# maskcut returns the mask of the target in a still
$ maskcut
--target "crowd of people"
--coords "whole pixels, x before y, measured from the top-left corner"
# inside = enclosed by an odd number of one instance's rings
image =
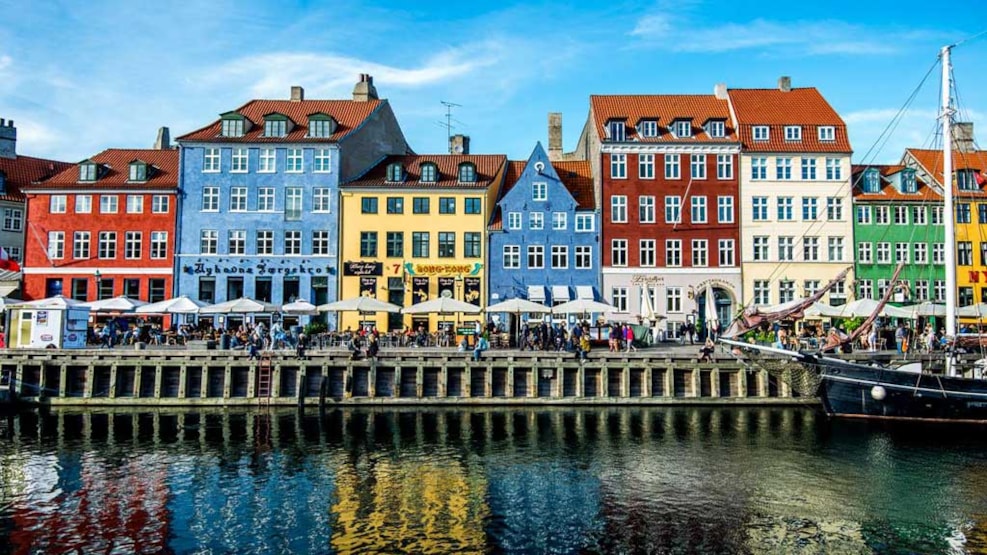
[[[581,360],[585,360],[591,348],[589,339],[590,325],[586,321],[574,323],[569,329],[562,321],[551,324],[544,322],[538,323],[524,323],[520,329],[518,345],[521,350],[533,350],[564,352],[574,353]]]

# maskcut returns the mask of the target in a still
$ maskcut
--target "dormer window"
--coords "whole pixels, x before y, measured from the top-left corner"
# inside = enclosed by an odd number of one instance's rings
[[[612,120],[608,122],[608,129],[609,139],[612,141],[625,141],[626,138],[625,133],[625,123],[622,121]]]
[[[286,116],[279,114],[271,114],[265,116],[264,125],[264,137],[274,137],[278,138],[285,137],[289,131],[288,120]]]
[[[476,183],[476,169],[474,164],[470,163],[460,163],[458,170],[459,182],[464,183]]]
[[[976,179],[975,173],[973,170],[966,169],[962,170],[959,170],[955,173],[957,186],[959,190],[968,191],[974,191],[978,190],[978,185]]]
[[[91,182],[97,180],[97,167],[95,163],[89,162],[85,162],[79,165],[79,181]]]
[[[658,120],[642,120],[639,125],[639,132],[642,137],[649,138],[653,138],[658,136]]]
[[[681,120],[674,122],[673,131],[674,135],[678,138],[688,138],[692,136],[692,130],[691,121],[685,120]]]
[[[392,163],[387,166],[387,181],[396,183],[397,182],[402,182],[404,179],[404,169],[402,164],[398,163]]]
[[[801,141],[802,137],[802,130],[800,126],[784,126],[785,140],[788,141]]]
[[[147,179],[147,164],[140,161],[130,162],[129,171],[129,182],[145,182]]]
[[[754,126],[752,133],[754,141],[769,141],[769,126],[760,125],[758,126]]]
[[[835,141],[835,127],[831,126],[820,126],[818,129],[818,140],[823,141],[830,142]]]
[[[917,183],[915,170],[911,168],[906,168],[900,173],[901,185],[901,189],[902,193],[912,194],[917,193]]]
[[[309,128],[308,137],[313,138],[330,138],[336,129],[336,121],[330,116],[326,114],[314,114],[309,116]]]
[[[426,183],[433,183],[437,182],[438,172],[436,164],[432,163],[425,163],[420,166],[420,181]]]
[[[880,176],[878,168],[869,168],[865,170],[864,176],[863,191],[864,193],[875,194],[880,192]]]
[[[0,194],[2,194],[6,193],[6,176],[4,172],[0,171]]]
[[[708,122],[707,131],[708,135],[712,138],[723,138],[725,135],[725,122],[723,121],[711,120],[713,121]]]
[[[221,121],[221,136],[226,137],[243,137],[246,127],[245,118],[239,114],[235,113],[223,114]]]

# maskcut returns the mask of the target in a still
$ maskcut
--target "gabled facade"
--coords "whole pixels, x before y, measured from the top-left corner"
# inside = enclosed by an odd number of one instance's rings
[[[599,153],[598,168],[602,229],[602,288],[605,299],[630,319],[649,321],[661,320],[673,336],[686,321],[701,326],[706,313],[707,289],[712,289],[716,312],[721,322],[729,322],[738,308],[742,293],[738,250],[739,238],[738,159],[740,144],[723,87],[713,95],[591,96],[590,113],[577,153]]]
[[[179,174],[179,155],[177,150],[165,147],[158,149],[109,149],[65,169],[49,179],[35,183],[27,188],[28,240],[25,247],[24,284],[25,299],[40,299],[60,294],[81,301],[90,301],[124,295],[130,298],[153,302],[171,298],[173,284],[173,260]]]
[[[944,301],[945,293],[944,268],[944,235],[942,198],[935,189],[917,177],[914,169],[903,166],[886,165],[882,166],[857,166],[853,167],[854,198],[853,202],[856,291],[857,298],[880,299],[891,285],[891,279],[898,263],[906,264],[898,278],[904,287],[899,288],[891,300],[896,302]]]
[[[360,176],[341,185],[341,298],[368,296],[405,307],[443,296],[485,307],[488,299],[485,231],[491,210],[503,183],[507,163],[504,155],[412,155],[388,157]],[[343,313],[340,330],[371,324],[381,331],[423,326],[434,332],[440,325],[470,322],[482,319],[480,315],[420,315]]]
[[[280,304],[300,299],[319,304],[336,301],[338,277],[339,183],[365,170],[387,154],[405,154],[409,149],[388,102],[378,98],[370,76],[362,75],[354,90],[353,100],[306,100],[301,87],[292,87],[290,100],[253,100],[202,128],[179,138],[182,169],[182,191],[176,266],[178,283],[176,292],[214,304],[243,296]]]
[[[489,228],[489,302],[493,304],[512,298],[524,298],[551,306],[578,298],[599,299],[599,215],[594,198],[589,163],[584,161],[552,162],[539,142],[526,162],[511,162],[501,196],[495,207]]]
[[[737,123],[743,148],[740,158],[741,229],[742,235],[741,261],[743,273],[744,306],[775,304],[811,295],[853,263],[853,227],[851,217],[851,147],[843,120],[815,88],[792,88],[788,77],[782,77],[778,89],[729,89],[730,109]],[[853,280],[851,272],[844,281],[828,292],[822,300],[833,305],[844,304],[847,299],[847,284]]]

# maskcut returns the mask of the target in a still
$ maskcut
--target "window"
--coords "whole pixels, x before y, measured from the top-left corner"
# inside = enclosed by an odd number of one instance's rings
[[[863,263],[872,263],[872,243],[868,242],[859,242],[858,245],[857,252],[858,262]]]
[[[980,242],[980,265],[983,266],[987,265],[987,242]],[[915,245],[918,247],[918,244]]]
[[[891,248],[889,242],[879,242],[876,246],[876,262],[880,264],[885,263],[891,263]]]
[[[64,258],[65,236],[64,231],[50,231],[48,234],[48,258],[53,259],[60,259]]]
[[[683,294],[682,287],[676,286],[671,286],[666,288],[666,312],[671,313],[681,313],[683,310],[682,302]]]
[[[611,198],[611,221],[614,223],[626,223],[628,218],[627,211],[627,197],[623,195],[613,195]]]
[[[840,159],[836,158],[826,158],[826,180],[840,180],[842,175],[842,167]]]
[[[219,188],[217,187],[208,186],[203,188],[202,199],[202,211],[207,212],[218,212],[220,199],[219,196]]]
[[[170,200],[168,196],[164,195],[152,195],[152,213],[157,214],[165,214],[169,212],[170,208]]]
[[[11,208],[3,208],[3,231],[22,231],[23,213],[21,209]]]
[[[456,214],[456,199],[452,197],[439,197],[439,214]]]
[[[412,237],[413,241],[412,248],[413,246],[412,256],[416,258],[425,258],[429,257],[430,251],[430,232],[413,232]]]
[[[793,280],[781,280],[779,283],[779,301],[782,303],[789,302],[794,300],[795,288]]]
[[[706,239],[693,239],[691,243],[692,251],[692,267],[704,267],[708,266],[708,243]]]
[[[824,141],[828,142],[835,141],[835,128],[832,126],[820,126],[818,129],[818,138],[820,141]]]
[[[325,256],[330,254],[330,232],[327,230],[316,230],[312,232],[312,255]]]
[[[520,247],[516,245],[505,245],[503,248],[503,265],[505,269],[520,269]]]
[[[398,163],[392,163],[387,166],[386,173],[386,181],[394,183],[401,182],[404,180],[404,169],[402,164]]]
[[[430,199],[426,197],[414,197],[413,200],[413,214],[430,214]]]
[[[803,237],[803,261],[819,261],[819,237]]]
[[[987,224],[987,203],[980,203],[977,205],[978,209],[978,224]]]
[[[275,210],[275,188],[271,187],[262,187],[258,189],[258,199],[257,210],[263,212],[271,212]]]
[[[437,165],[433,163],[423,163],[420,167],[420,181],[427,183],[436,183],[438,175]]]
[[[863,299],[873,299],[873,281],[870,279],[859,279],[858,282],[858,298]]]
[[[717,219],[718,223],[734,223],[734,201],[733,197],[727,196],[719,196],[717,199]]]
[[[931,209],[931,217],[932,225],[943,225],[944,220],[943,213],[943,206],[932,206]]]
[[[639,242],[639,265],[643,267],[654,267],[656,264],[656,240],[652,239],[641,239]]]
[[[221,135],[225,137],[242,137],[244,133],[244,120],[240,117],[232,117],[230,118],[224,118],[221,123]]]
[[[244,148],[234,148],[232,151],[231,172],[243,173],[248,171],[248,149]]]
[[[880,178],[879,171],[875,168],[869,168],[864,172],[863,185],[863,192],[873,194],[880,192]]]
[[[839,262],[844,260],[844,237],[834,237],[832,236],[828,238],[828,260],[832,262]]]
[[[726,180],[733,179],[733,156],[728,154],[726,155],[717,155],[717,179],[722,180]]]
[[[92,212],[92,195],[76,195],[75,200],[75,213],[80,214],[87,214]]]
[[[289,230],[284,232],[284,255],[302,255],[301,240],[301,236],[302,232],[299,230]],[[374,255],[376,255],[376,232],[374,235]]]
[[[168,232],[164,231],[152,231],[150,235],[150,258],[156,260],[165,259],[167,255]]]
[[[680,164],[680,154],[666,154],[664,157],[664,167],[665,179],[681,179]]]
[[[812,296],[816,294],[820,288],[820,280],[804,280],[803,285],[804,292],[807,297]]]
[[[782,236],[778,238],[778,259],[781,261],[789,261],[794,260],[794,237],[788,236]]]
[[[360,232],[360,257],[377,257],[377,232]]]
[[[472,183],[476,182],[476,171],[475,166],[471,163],[463,163],[459,165],[458,172],[459,182],[464,183]]]
[[[909,243],[900,242],[895,244],[895,263],[909,263]]]
[[[901,171],[901,187],[903,193],[912,194],[917,193],[917,185],[915,173],[915,169],[907,168]]]
[[[129,181],[134,182],[145,182],[147,178],[147,165],[139,162],[130,163],[129,170]]]
[[[508,212],[508,229],[513,230],[520,230],[522,227],[522,216],[521,212]]]
[[[118,212],[118,197],[115,195],[102,195],[100,198],[100,212],[105,213],[114,214]]]
[[[929,280],[915,280],[915,300],[920,301],[925,301],[929,300]]]
[[[769,236],[753,236],[753,261],[768,261],[769,252],[768,254],[769,247]]]
[[[299,173],[303,171],[303,150],[300,148],[289,148],[286,152],[286,167],[285,171],[289,173]]]
[[[803,180],[816,180],[816,159],[812,158],[801,158],[801,171]]]
[[[72,288],[71,297],[72,299],[84,302],[88,300],[88,286],[89,278],[72,278]]]
[[[612,141],[625,141],[625,123],[622,121],[610,120],[607,126],[608,138]]]
[[[974,191],[978,190],[976,179],[973,170],[957,170],[955,173],[955,177],[958,189],[966,191]]]
[[[481,232],[464,232],[464,258],[481,258]]]
[[[258,172],[265,173],[272,173],[276,171],[276,151],[272,148],[262,148],[259,152],[259,163]]]
[[[961,307],[969,306],[973,304],[973,287],[958,287],[958,294],[957,305]]]
[[[658,122],[655,120],[642,120],[639,124],[638,131],[642,137],[651,138],[657,137],[658,133]]]
[[[481,198],[477,197],[469,197],[464,199],[464,210],[465,214],[470,215],[474,215],[481,214]]]
[[[940,302],[945,300],[945,290],[946,292],[945,284],[945,280],[934,280],[934,291],[935,301],[940,301]]]
[[[92,163],[84,163],[79,166],[79,181],[89,182],[97,180],[97,168],[96,164]]]
[[[564,212],[552,212],[552,230],[565,230],[567,227],[567,214]]]
[[[673,126],[675,138],[688,138],[692,136],[692,125],[690,121],[684,120],[680,120],[673,123],[675,124]]]
[[[908,206],[894,206],[894,223],[897,225],[908,225]]]
[[[639,196],[639,223],[655,223],[656,219],[656,212],[655,208],[656,202],[654,196]]]
[[[207,255],[214,255],[218,253],[218,230],[201,230],[200,235],[200,254]],[[102,252],[103,235],[101,232],[100,237],[100,251]],[[102,254],[99,258],[103,258]]]
[[[142,232],[129,231],[125,233],[125,240],[124,247],[125,259],[140,259],[142,255]]]
[[[889,206],[874,206],[875,214],[875,224],[882,225],[887,225],[889,222]]]
[[[527,249],[527,267],[530,269],[540,269],[544,268],[544,246],[540,245],[530,245]]]
[[[314,153],[314,172],[319,173],[327,173],[331,172],[331,153],[330,149],[316,149]]]
[[[767,180],[767,157],[751,157],[751,168],[752,172],[751,177],[752,180]]]
[[[838,197],[827,197],[827,219],[831,221],[841,221],[843,218],[843,207],[842,198]]]
[[[818,216],[818,199],[814,197],[802,197],[802,216],[803,220],[816,220]]]
[[[220,172],[220,148],[204,148],[203,168],[203,172]]]
[[[755,141],[769,141],[769,126],[754,126],[752,132],[754,142]]]
[[[284,119],[277,118],[279,119],[267,119],[264,123],[264,137],[284,137],[287,133],[287,121]]]
[[[232,187],[230,193],[230,206],[229,208],[230,212],[243,212],[247,211],[247,187]]]
[[[867,206],[858,206],[856,211],[858,224],[870,224],[872,220],[872,212],[871,207]]]
[[[228,233],[228,254],[233,255],[242,255],[246,254],[246,230],[230,230]]]
[[[610,154],[610,168],[611,178],[620,179],[626,178],[626,154]]]
[[[665,241],[666,261],[666,266],[671,267],[679,267],[682,265],[681,250],[681,240],[675,239],[668,239]]]
[[[627,266],[627,255],[628,245],[626,239],[612,239],[611,244],[611,265],[615,267],[623,267]]]
[[[664,200],[665,204],[665,223],[681,223],[681,198],[677,196],[666,196]]]
[[[792,180],[792,158],[786,157],[776,157],[776,180]]]
[[[777,219],[780,221],[794,221],[793,210],[793,197],[779,197],[777,201],[777,211],[778,215]]]
[[[956,223],[965,224],[971,223],[971,208],[969,203],[957,203],[956,206]]]
[[[972,245],[971,241],[959,241],[957,244],[957,265],[962,266],[970,266],[973,264]]]
[[[707,223],[707,209],[706,202],[707,198],[704,196],[693,196],[690,198],[691,216],[691,223]]]
[[[733,239],[718,239],[718,262],[720,267],[731,267],[735,265],[735,243]]]
[[[801,132],[802,130],[800,126],[784,126],[785,140],[788,141],[801,141]]]
[[[286,221],[296,221],[301,220],[303,204],[303,189],[300,187],[289,187],[285,189],[285,204],[284,217]]]
[[[943,264],[945,257],[945,249],[943,243],[934,243],[932,247],[932,254],[933,264]]]
[[[328,187],[317,187],[312,190],[312,212],[328,212],[332,211],[332,190]]]
[[[592,269],[592,246],[575,246],[575,269]]]
[[[639,178],[644,179],[654,179],[655,175],[654,170],[654,154],[638,154]]]
[[[764,196],[755,196],[752,200],[752,221],[768,221],[768,197]]]
[[[765,305],[770,303],[770,282],[766,280],[754,280],[753,286],[754,292],[754,304]]]
[[[575,219],[575,232],[593,232],[595,229],[595,220],[593,214],[576,214]]]
[[[403,197],[386,197],[386,209],[388,214],[403,214],[404,211],[403,206]]]
[[[534,230],[540,230],[544,229],[544,214],[541,212],[530,212],[529,215],[529,229]]]
[[[627,312],[627,287],[613,287],[611,291],[611,303],[614,307],[614,310],[618,312]]]
[[[51,195],[49,202],[49,213],[53,214],[60,213],[67,213],[67,197],[64,195]]]
[[[532,201],[547,201],[547,183],[541,182],[532,183]]]
[[[693,154],[690,158],[690,174],[693,179],[706,179],[706,154]]]
[[[274,251],[273,244],[273,230],[258,230],[256,233],[256,255],[272,255]]]
[[[928,264],[928,245],[925,243],[914,243],[914,264]],[[987,243],[982,243],[982,245],[987,245]]]
[[[709,121],[707,132],[711,138],[723,138],[725,135],[725,122],[721,121]]]
[[[85,260],[90,258],[90,246],[91,236],[89,231],[76,231],[73,235],[73,258],[79,260]]]
[[[569,265],[568,258],[568,246],[562,245],[553,245],[551,248],[551,265],[552,269],[567,269]]]
[[[313,115],[308,121],[308,137],[313,138],[330,138],[334,130],[334,120],[330,117],[323,115]]]

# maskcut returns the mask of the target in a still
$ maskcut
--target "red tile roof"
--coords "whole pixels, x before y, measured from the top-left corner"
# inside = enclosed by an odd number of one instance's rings
[[[904,165],[853,165],[852,170],[854,188],[853,195],[855,201],[872,202],[894,202],[903,201],[926,202],[942,202],[942,196],[920,178],[916,176],[917,193],[911,194],[901,193],[888,179],[882,179],[880,193],[863,193],[862,188],[862,172],[869,167],[878,168],[884,178],[889,177],[905,169]]]
[[[518,181],[528,161],[508,160],[506,169],[504,183],[499,196],[498,201],[504,197],[514,186]],[[503,229],[502,217],[502,213],[499,206],[494,206],[490,223],[487,230],[498,231]]]
[[[88,159],[102,167],[98,179],[93,182],[79,182],[79,164],[74,164],[47,180],[32,186],[32,190],[59,189],[118,189],[122,188],[143,189],[175,189],[178,185],[178,176],[179,154],[177,149],[158,150],[154,149],[108,149]],[[149,165],[147,182],[129,182],[129,164],[137,159]]]
[[[823,97],[816,88],[794,88],[787,92],[776,89],[730,89],[728,92],[740,130],[740,139],[746,150],[761,152],[821,152],[852,153],[844,121]],[[802,126],[802,141],[785,141],[784,126]],[[769,141],[753,141],[753,126],[769,126]],[[818,137],[819,126],[831,126],[835,128],[834,141],[820,141]]]
[[[30,187],[31,183],[37,181],[45,179],[73,165],[69,163],[18,155],[14,158],[0,158],[0,170],[5,176],[5,192],[0,195],[0,200],[5,201],[21,202],[25,200],[22,190]]]
[[[594,210],[596,206],[593,180],[591,168],[589,161],[560,161],[552,163],[561,180],[577,202],[577,210]]]
[[[906,159],[910,156],[929,174],[936,180],[936,184],[941,188],[943,181],[943,158],[941,150],[932,150],[908,148],[905,154]],[[953,151],[952,157],[953,171],[962,170],[974,170],[987,178],[987,151],[980,151],[968,152]],[[954,196],[980,196],[987,195],[985,189],[987,182],[978,191],[960,190],[954,186]]]
[[[719,100],[713,95],[591,95],[590,100],[592,113],[599,137],[604,141],[608,140],[606,128],[608,121],[615,119],[625,121],[626,141],[659,143],[732,142],[737,142],[736,131],[730,115],[727,100]],[[669,128],[675,119],[691,119],[693,137],[680,139],[672,135]],[[710,119],[726,120],[725,138],[713,138],[708,136],[702,126]],[[635,128],[641,120],[658,120],[658,135],[654,137],[642,137]]]
[[[393,155],[387,157],[362,175],[341,185],[345,187],[369,187],[446,189],[450,188],[479,189],[493,185],[494,180],[499,177],[506,163],[506,155],[451,155],[439,154],[437,155]],[[465,162],[473,163],[476,167],[476,181],[472,183],[461,183],[458,179],[459,165]],[[420,182],[421,165],[429,162],[437,165],[439,174],[436,182]],[[387,167],[393,163],[402,163],[406,178],[401,182],[387,182]]]
[[[221,118],[202,128],[179,137],[177,141],[273,143],[323,142],[333,142],[338,141],[357,128],[368,118],[373,111],[385,101],[381,100],[358,101],[346,100],[306,100],[302,101],[278,100],[253,100],[235,110],[252,122],[251,128],[241,137],[220,137],[222,122]],[[332,116],[337,122],[336,131],[328,138],[308,138],[308,115],[325,114]],[[264,137],[264,115],[275,113],[287,116],[294,124],[294,128],[283,137]]]

